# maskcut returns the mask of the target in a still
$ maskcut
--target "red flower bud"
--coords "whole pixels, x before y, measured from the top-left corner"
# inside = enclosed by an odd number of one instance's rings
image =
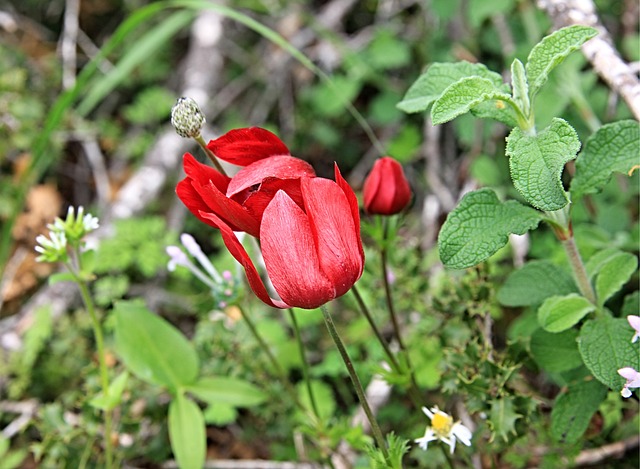
[[[370,214],[391,215],[399,213],[409,204],[412,195],[410,187],[406,178],[402,167],[399,162],[390,157],[384,157],[377,160],[365,181],[363,190],[364,194],[364,203],[365,211]]]

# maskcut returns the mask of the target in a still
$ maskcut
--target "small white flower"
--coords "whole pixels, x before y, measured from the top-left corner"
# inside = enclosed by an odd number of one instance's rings
[[[633,368],[629,367],[625,367],[617,370],[619,375],[626,379],[626,382],[623,387],[621,391],[622,397],[627,398],[632,395],[631,388],[640,388],[640,373]]]
[[[426,427],[424,436],[414,441],[426,452],[429,442],[439,440],[450,446],[450,452],[453,453],[455,449],[456,439],[467,446],[471,445],[472,434],[471,430],[459,422],[454,422],[453,418],[445,412],[441,411],[436,406],[429,409],[423,406],[422,410],[428,416],[431,421],[431,425]]]
[[[189,260],[185,253],[177,246],[166,246],[166,252],[170,258],[167,268],[171,272],[175,270],[176,266],[182,266],[190,268],[192,264]]]
[[[41,254],[36,260],[38,262],[56,262],[64,257],[66,253],[67,244],[67,240],[64,232],[50,231],[48,239],[45,235],[40,235],[36,237],[36,243],[39,244],[35,247],[35,251]]]
[[[640,316],[633,315],[629,315],[628,314],[627,319],[630,325],[635,331],[635,333],[632,338],[632,343],[635,343],[640,337]]]

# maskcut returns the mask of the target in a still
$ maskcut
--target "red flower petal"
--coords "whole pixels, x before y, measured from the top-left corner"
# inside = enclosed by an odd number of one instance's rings
[[[232,130],[217,139],[210,141],[207,147],[219,158],[230,163],[241,166],[247,166],[257,161],[271,156],[282,155],[289,155],[290,153],[285,144],[274,134],[268,130],[257,127],[251,127]]]
[[[243,191],[263,182],[266,178],[291,179],[298,179],[304,176],[315,177],[315,172],[310,164],[298,158],[293,157],[289,155],[279,155],[263,159],[247,166],[238,172],[231,181],[227,189],[227,196],[231,197]]]
[[[225,193],[230,182],[231,178],[219,172],[215,169],[205,164],[198,162],[190,153],[185,153],[183,157],[183,164],[184,170],[188,178],[196,180],[202,185],[206,185],[212,182],[221,192]]]
[[[331,282],[321,270],[313,234],[307,216],[297,204],[282,191],[279,191],[265,210],[261,227],[260,237],[262,252],[269,277],[283,301],[293,306],[309,309],[316,308],[336,297],[335,289]]]
[[[350,206],[352,216],[354,221],[357,238],[357,242],[362,260],[362,269],[364,268],[364,252],[361,239],[360,216],[360,211],[357,196],[346,180],[342,177],[337,163],[334,163],[334,176],[336,182],[346,196]],[[362,273],[361,269],[358,279]]]
[[[360,277],[363,271],[364,261],[359,231],[355,230],[358,223],[354,218],[352,208],[347,196],[341,187],[331,180],[319,178],[302,178],[301,184],[305,207],[314,239],[321,270],[330,280],[336,290],[335,297],[341,296],[349,290]]]
[[[208,219],[211,225],[217,227],[220,231],[225,245],[234,258],[242,265],[245,271],[249,285],[259,299],[270,306],[283,309],[291,307],[291,306],[282,301],[270,298],[265,286],[260,277],[251,259],[231,228],[213,213],[201,213],[201,216]]]
[[[363,189],[364,197],[364,206],[366,211],[371,214],[390,215],[399,213],[411,202],[411,189],[405,175],[402,167],[399,162],[390,157],[384,157],[379,159],[375,162],[370,174],[365,181]]]

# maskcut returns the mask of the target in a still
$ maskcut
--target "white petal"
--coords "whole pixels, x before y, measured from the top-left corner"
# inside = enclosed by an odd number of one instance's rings
[[[622,397],[627,398],[631,397],[632,393],[625,385],[621,391],[621,393]]]
[[[454,436],[461,441],[464,445],[469,446],[471,445],[472,434],[471,430],[462,424],[458,422],[453,426],[451,431]]]
[[[426,407],[422,407],[422,411],[432,420],[434,416],[434,414]]]
[[[634,368],[629,367],[625,367],[617,370],[618,374],[624,378],[629,381],[632,381],[638,378],[640,375]]]

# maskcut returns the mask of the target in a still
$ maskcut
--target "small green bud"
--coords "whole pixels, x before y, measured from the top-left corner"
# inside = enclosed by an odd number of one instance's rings
[[[171,122],[180,137],[189,138],[197,138],[205,122],[205,117],[197,104],[193,99],[186,97],[182,97],[177,100],[171,111]]]

